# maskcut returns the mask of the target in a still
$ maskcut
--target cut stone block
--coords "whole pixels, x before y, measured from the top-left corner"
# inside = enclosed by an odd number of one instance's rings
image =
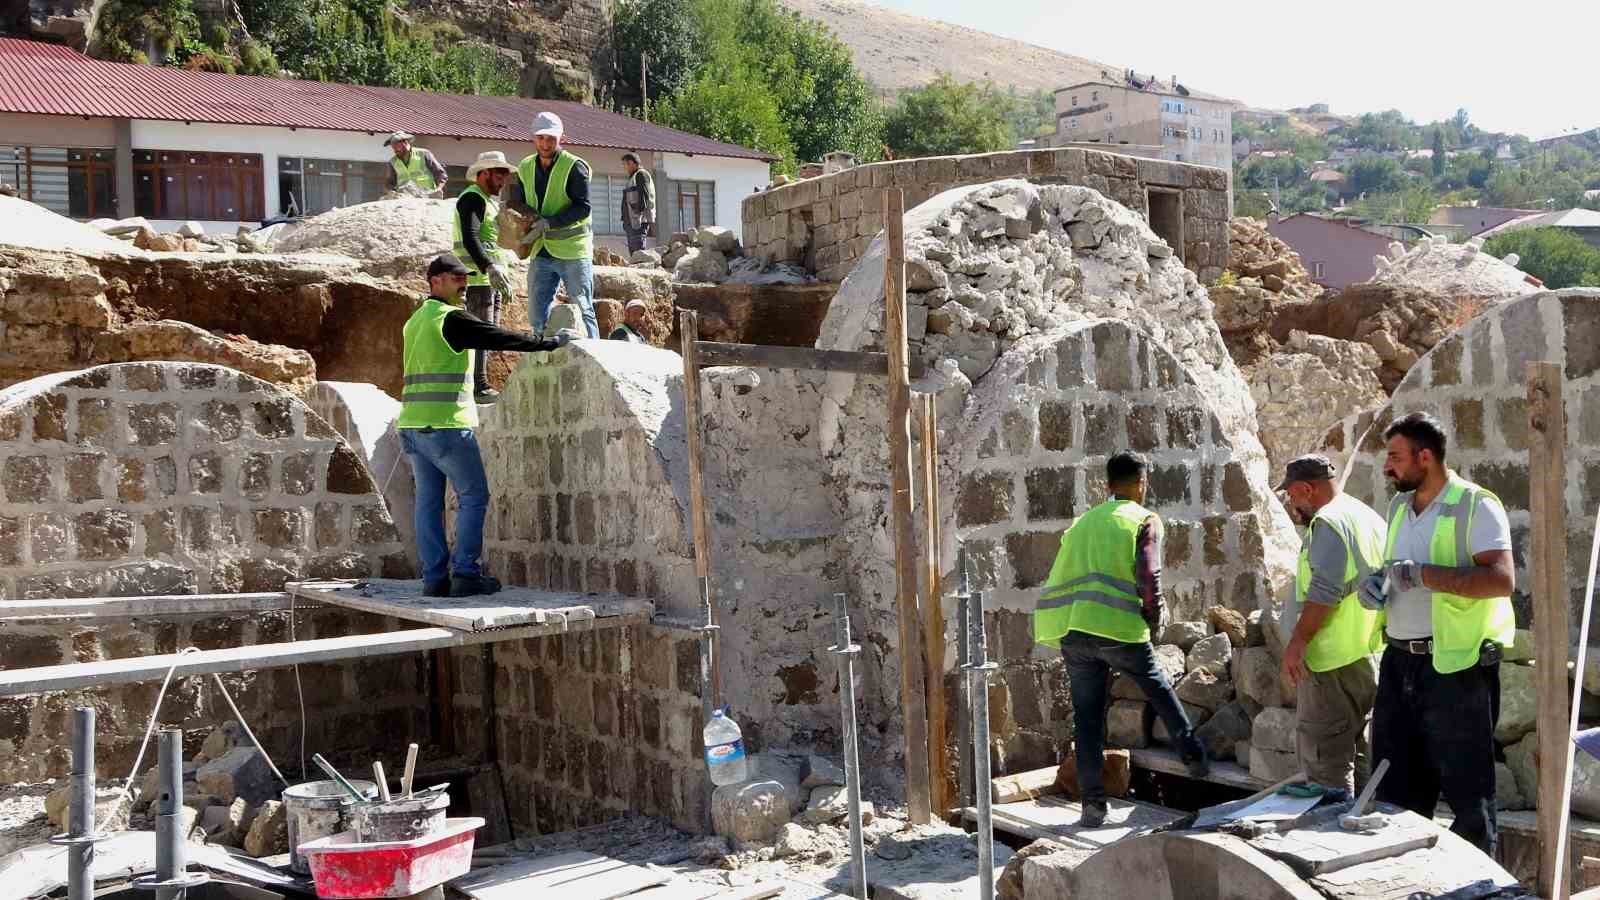
[[[263,757],[252,747],[236,747],[219,758],[204,763],[195,775],[200,791],[220,799],[223,803],[231,803],[235,798],[242,797],[250,803],[259,803],[273,798],[278,792],[278,783]]]
[[[1253,721],[1250,737],[1252,745],[1258,748],[1292,754],[1297,753],[1296,730],[1296,714],[1294,710],[1280,707],[1268,707],[1259,712]]]
[[[1200,670],[1206,670],[1220,677],[1226,677],[1233,657],[1233,645],[1229,636],[1221,632],[1198,641],[1188,653],[1186,663],[1186,671],[1191,673]]]
[[[1111,705],[1107,715],[1107,725],[1106,736],[1108,744],[1133,749],[1140,749],[1148,746],[1148,737],[1145,731],[1143,721],[1146,704],[1142,701],[1116,700]]]
[[[1252,742],[1249,751],[1249,768],[1251,776],[1270,783],[1279,782],[1299,772],[1300,768],[1296,754],[1260,748]]]
[[[1102,768],[1102,783],[1109,797],[1125,796],[1131,785],[1131,756],[1126,749],[1107,748],[1104,752],[1104,760]],[[1081,795],[1077,774],[1077,763],[1073,745],[1069,745],[1063,753],[1063,760],[1058,767],[1055,786],[1068,796],[1077,797]]]
[[[774,781],[764,780],[717,786],[713,793],[712,800],[713,829],[716,833],[736,843],[766,842],[773,838],[782,826],[791,820],[782,784]]]

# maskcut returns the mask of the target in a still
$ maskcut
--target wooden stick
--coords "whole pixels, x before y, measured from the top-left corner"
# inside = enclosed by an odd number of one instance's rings
[[[1389,759],[1385,758],[1379,762],[1377,766],[1372,772],[1366,784],[1351,809],[1351,816],[1362,816],[1366,814],[1378,786],[1382,779],[1386,774],[1390,765]]]
[[[883,218],[888,252],[885,265],[885,339],[888,358],[889,399],[888,428],[892,480],[891,517],[896,553],[897,616],[900,657],[901,702],[905,718],[906,780],[908,818],[912,824],[929,824],[931,816],[924,653],[918,601],[917,548],[913,516],[910,433],[910,392],[907,359],[903,194],[898,187],[883,190]]]
[[[379,799],[385,802],[390,802],[392,798],[381,761],[374,761],[372,765],[375,782],[378,790]]]
[[[955,804],[955,785],[948,770],[946,699],[944,668],[945,628],[942,604],[942,577],[938,482],[938,452],[935,396],[925,393],[921,396],[922,464],[921,468],[924,520],[924,644],[927,666],[926,674],[930,781],[930,801],[934,812],[942,817],[948,815]]]
[[[408,747],[401,784],[401,792],[408,798],[412,796],[413,781],[419,749],[418,743],[410,743]]]
[[[698,314],[692,310],[679,310],[679,332],[684,371],[683,380],[684,419],[689,466],[690,498],[690,524],[692,533],[696,576],[704,583],[706,592],[711,601],[711,624],[718,625],[720,617],[714,592],[710,588],[709,554],[710,550],[709,520],[704,497],[702,413],[700,371],[701,365],[698,353]],[[711,699],[710,706],[720,706],[721,684],[717,632],[712,631]]]
[[[1564,900],[1569,892],[1566,862],[1570,755],[1572,748],[1567,690],[1567,662],[1570,614],[1570,596],[1567,579],[1566,470],[1566,431],[1562,372],[1555,363],[1530,361],[1525,367],[1528,396],[1530,509],[1529,566],[1532,583],[1534,645],[1540,649],[1536,668],[1538,752],[1537,823],[1539,854],[1537,894],[1550,900]]]

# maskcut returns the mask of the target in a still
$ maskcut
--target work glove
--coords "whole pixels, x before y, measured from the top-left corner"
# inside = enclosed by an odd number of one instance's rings
[[[521,241],[522,247],[531,247],[538,239],[542,238],[548,227],[548,221],[541,218],[535,220],[530,224]]]
[[[1401,560],[1387,562],[1382,571],[1388,578],[1391,591],[1400,592],[1416,589],[1423,587],[1422,572],[1422,565],[1412,560]]]
[[[490,266],[487,274],[491,285],[496,292],[508,299],[513,296],[513,288],[507,271],[503,265],[497,263]]]
[[[1388,599],[1385,589],[1385,575],[1381,570],[1363,577],[1358,584],[1358,600],[1363,607],[1380,612],[1384,607]]]
[[[558,347],[564,346],[572,340],[579,338],[579,333],[573,329],[564,328],[559,330],[554,338],[557,342]]]

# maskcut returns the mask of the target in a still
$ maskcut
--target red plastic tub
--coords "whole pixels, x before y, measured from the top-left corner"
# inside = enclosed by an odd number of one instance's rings
[[[354,832],[348,831],[301,844],[297,851],[308,859],[318,898],[401,898],[422,892],[468,872],[471,866],[476,830],[486,823],[481,817],[447,819],[441,831],[409,841],[357,843]]]

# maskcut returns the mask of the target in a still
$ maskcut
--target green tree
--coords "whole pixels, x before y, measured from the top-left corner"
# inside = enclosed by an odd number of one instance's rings
[[[1568,231],[1553,226],[1528,229],[1516,229],[1490,238],[1484,245],[1484,252],[1499,257],[1511,253],[1520,254],[1519,268],[1539,278],[1551,289],[1579,286],[1600,286],[1600,250],[1589,246],[1583,239]]]
[[[1393,193],[1403,188],[1407,179],[1399,164],[1394,160],[1386,157],[1369,155],[1357,158],[1349,167],[1346,173],[1348,177],[1351,191],[1355,193]]]
[[[1442,129],[1436,127],[1433,131],[1432,150],[1432,173],[1435,178],[1441,177],[1446,173],[1447,159],[1444,135]]]
[[[765,151],[779,158],[776,169],[793,171],[794,147],[777,100],[760,75],[736,55],[710,61],[701,67],[689,82],[654,108],[654,118],[663,124],[696,134]]]
[[[704,50],[701,29],[690,0],[622,0],[615,9],[613,37],[616,55],[615,97],[623,106],[636,107],[640,104],[640,64],[642,56],[648,54],[648,85],[652,100],[671,95],[688,83]]]
[[[1011,131],[988,90],[978,84],[957,82],[948,72],[940,72],[929,85],[902,92],[887,115],[884,128],[885,142],[898,158],[990,152],[1007,149],[1013,146]]]

